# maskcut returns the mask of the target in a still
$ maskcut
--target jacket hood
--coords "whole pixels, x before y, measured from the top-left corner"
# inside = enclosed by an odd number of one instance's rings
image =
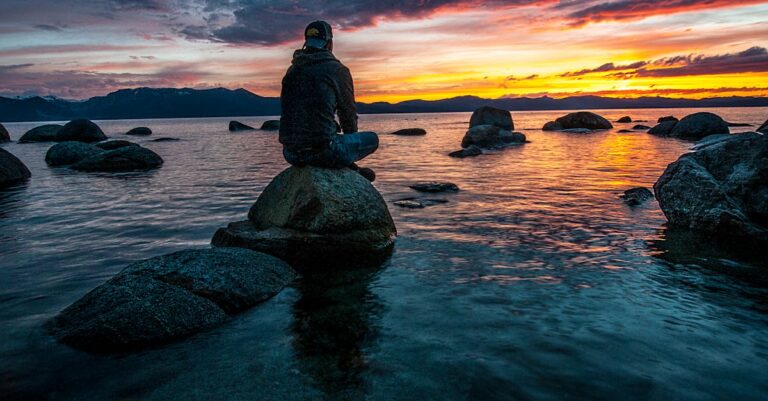
[[[338,62],[334,55],[329,51],[325,50],[316,50],[308,51],[304,49],[300,49],[295,51],[293,55],[292,64],[297,66],[321,63],[326,62],[333,61]]]

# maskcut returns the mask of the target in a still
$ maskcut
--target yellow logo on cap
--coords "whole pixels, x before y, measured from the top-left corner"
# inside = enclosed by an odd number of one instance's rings
[[[320,33],[318,29],[314,28],[309,28],[311,29],[308,29],[305,35],[309,37],[314,37],[319,36]]]

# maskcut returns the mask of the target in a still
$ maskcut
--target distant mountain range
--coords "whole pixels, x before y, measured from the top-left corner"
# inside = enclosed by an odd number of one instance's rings
[[[232,90],[221,88],[203,90],[162,88],[137,88],[119,90],[104,96],[94,97],[84,101],[73,101],[47,97],[34,97],[21,99],[0,97],[0,122],[68,120],[81,117],[95,120],[248,116],[271,116],[280,114],[279,98],[259,96],[244,89]],[[727,107],[768,107],[768,97],[727,97],[696,100],[655,97],[645,97],[633,99],[624,99],[594,96],[581,96],[556,99],[547,97],[533,98],[511,98],[485,99],[473,96],[462,96],[437,101],[413,100],[393,104],[384,102],[368,103],[358,103],[358,112],[362,114],[452,112],[468,112],[485,105],[513,111],[552,110],[580,110],[650,108],[704,108]]]

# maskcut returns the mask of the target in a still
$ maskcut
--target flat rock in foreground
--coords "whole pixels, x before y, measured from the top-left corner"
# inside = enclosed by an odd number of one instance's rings
[[[0,148],[0,188],[8,186],[27,180],[32,175],[28,169],[19,159],[9,152]]]
[[[396,235],[396,229],[385,201],[374,187],[360,175],[348,169],[327,169],[312,167],[290,167],[273,179],[250,210],[247,221],[237,222],[218,230],[211,241],[214,246],[235,246],[258,250],[275,255],[290,262],[302,265],[362,265],[379,262],[387,257],[391,251]]]
[[[768,136],[757,133],[746,133],[711,141],[694,152],[683,155],[675,162],[670,164],[654,186],[655,195],[670,225],[693,230],[732,244],[755,244],[759,246],[768,245]]]
[[[245,249],[229,248],[186,250],[142,261],[128,266],[113,278],[90,292],[57,315],[48,325],[50,332],[60,341],[73,347],[91,352],[125,352],[163,344],[221,324],[232,314],[253,306],[273,296],[295,278],[295,272],[284,262],[274,257]]]

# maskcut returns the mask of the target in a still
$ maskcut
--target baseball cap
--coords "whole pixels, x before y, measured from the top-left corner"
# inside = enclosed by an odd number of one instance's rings
[[[305,46],[320,49],[324,48],[329,40],[333,38],[331,25],[324,21],[313,21],[305,29]]]

